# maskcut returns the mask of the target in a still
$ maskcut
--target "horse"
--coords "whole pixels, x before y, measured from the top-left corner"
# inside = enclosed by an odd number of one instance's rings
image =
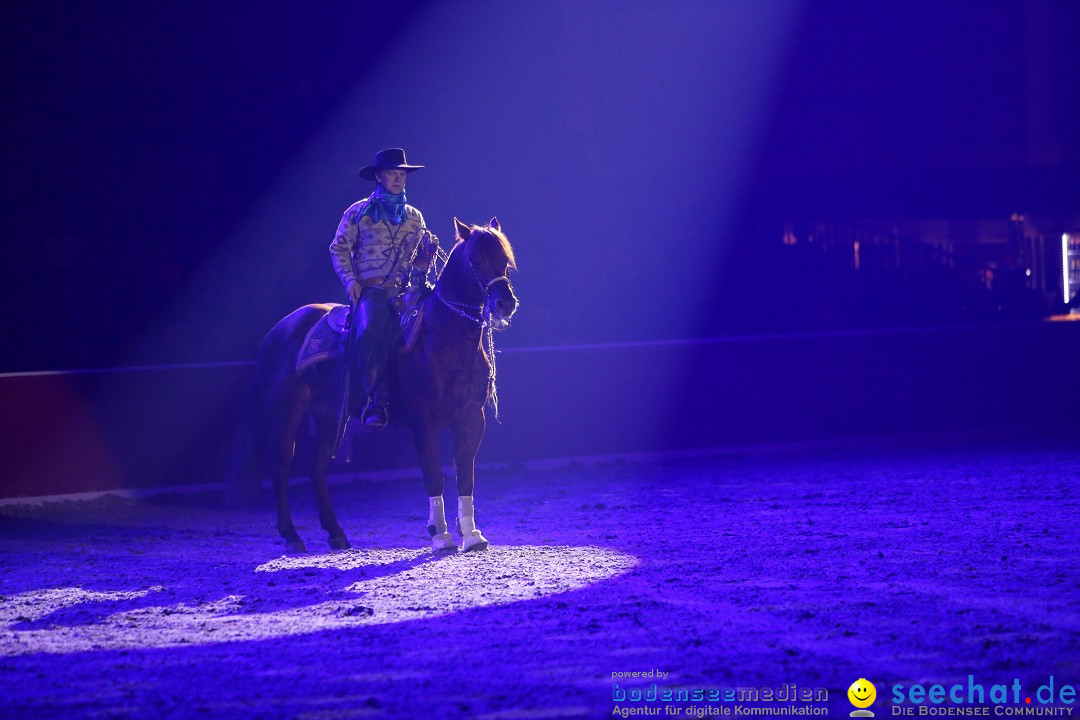
[[[486,549],[488,542],[474,525],[471,502],[475,477],[475,460],[486,426],[485,406],[494,396],[494,370],[490,330],[507,326],[519,305],[507,273],[516,267],[513,250],[495,217],[485,226],[470,226],[455,218],[456,242],[432,290],[420,303],[411,332],[397,344],[388,366],[391,416],[411,429],[428,496],[442,516],[443,477],[439,461],[439,431],[449,425],[453,441],[458,495],[469,499],[468,516],[459,515],[457,525],[465,551]],[[297,356],[308,332],[335,304],[309,304],[291,312],[271,329],[260,344],[249,402],[247,452],[241,481],[248,489],[269,471],[276,501],[277,528],[290,554],[308,551],[293,525],[288,498],[288,481],[297,433],[305,416],[313,420],[314,440],[310,471],[321,525],[333,550],[351,547],[333,509],[326,481],[327,468],[339,442],[346,357],[341,354],[297,371]],[[435,551],[458,550],[443,520],[441,528],[429,518],[428,530]],[[358,417],[362,392],[345,399],[345,412]]]

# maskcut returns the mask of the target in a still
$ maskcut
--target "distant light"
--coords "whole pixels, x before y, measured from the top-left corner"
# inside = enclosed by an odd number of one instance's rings
[[[1070,235],[1064,232],[1061,237],[1062,243],[1062,260],[1063,282],[1063,295],[1064,303],[1068,304],[1071,298],[1070,277],[1070,260],[1069,253]]]
[[[1032,271],[1029,267],[1025,272],[1026,276],[1029,277],[1032,275]]]
[[[784,245],[788,246],[797,244],[797,238],[794,232],[793,225],[790,223],[785,223],[782,241]]]

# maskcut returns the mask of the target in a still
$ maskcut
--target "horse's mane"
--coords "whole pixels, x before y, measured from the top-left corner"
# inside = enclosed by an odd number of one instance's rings
[[[516,270],[517,268],[513,249],[504,233],[497,229],[485,226],[479,229],[493,236],[498,242],[502,251],[506,256],[509,268]]]

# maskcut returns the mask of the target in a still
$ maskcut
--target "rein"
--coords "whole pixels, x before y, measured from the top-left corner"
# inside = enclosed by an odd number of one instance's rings
[[[463,303],[449,299],[442,292],[440,287],[436,284],[435,293],[437,298],[447,307],[457,315],[479,325],[483,328],[488,324],[484,318],[484,308],[486,303],[478,305]],[[472,310],[475,314],[470,313]]]
[[[457,315],[478,325],[482,333],[486,332],[486,349],[489,360],[488,393],[496,421],[499,422],[498,398],[496,384],[496,366],[494,338],[494,330],[509,327],[509,321],[501,318],[492,318],[489,297],[491,286],[503,280],[511,287],[509,278],[505,275],[493,278],[485,284],[480,278],[471,262],[467,261],[474,278],[484,295],[484,301],[479,304],[466,303],[447,298],[443,292],[440,283],[436,283],[435,295],[445,306]]]

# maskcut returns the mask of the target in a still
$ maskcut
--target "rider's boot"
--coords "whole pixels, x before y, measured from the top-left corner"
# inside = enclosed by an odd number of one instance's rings
[[[388,417],[385,405],[381,402],[377,388],[378,374],[373,372],[365,375],[365,389],[367,393],[367,400],[361,412],[360,417],[361,422],[365,427],[373,429],[380,429],[388,425]]]
[[[380,403],[377,394],[369,397],[361,413],[361,421],[364,426],[371,429],[381,429],[387,426],[388,422],[386,407]]]

